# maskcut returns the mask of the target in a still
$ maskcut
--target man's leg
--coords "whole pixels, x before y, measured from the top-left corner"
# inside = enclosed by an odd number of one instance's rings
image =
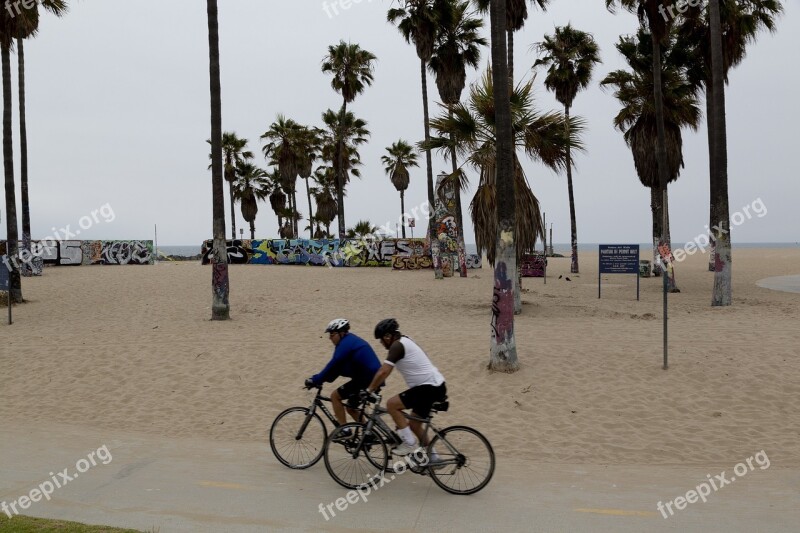
[[[429,441],[427,433],[422,422],[414,420],[410,420],[409,423],[411,429],[418,438],[421,445],[425,447],[429,444]],[[417,414],[412,411],[413,416],[418,416]]]
[[[345,424],[346,422],[345,408],[340,394],[337,388],[331,395],[331,401],[335,417],[340,424]]]
[[[396,427],[400,430],[408,427],[409,423],[402,410],[406,408],[398,394],[388,400],[387,405],[386,403],[387,410],[395,423]]]

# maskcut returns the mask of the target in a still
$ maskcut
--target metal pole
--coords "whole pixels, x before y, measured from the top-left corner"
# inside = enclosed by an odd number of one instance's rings
[[[155,249],[155,256],[156,254],[155,260],[157,263],[159,256],[158,250],[157,231],[157,224],[154,224],[154,229]]]

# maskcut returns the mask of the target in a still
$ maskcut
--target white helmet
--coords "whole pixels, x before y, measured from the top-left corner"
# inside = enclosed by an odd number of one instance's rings
[[[331,321],[325,329],[325,333],[336,332],[346,332],[350,329],[349,320],[342,318],[338,318]]]

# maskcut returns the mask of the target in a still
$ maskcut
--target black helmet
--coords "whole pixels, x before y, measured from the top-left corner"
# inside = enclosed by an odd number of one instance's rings
[[[374,335],[376,339],[381,339],[384,335],[389,334],[393,334],[397,332],[399,328],[399,325],[396,319],[392,318],[388,318],[381,321],[377,324],[375,328]]]

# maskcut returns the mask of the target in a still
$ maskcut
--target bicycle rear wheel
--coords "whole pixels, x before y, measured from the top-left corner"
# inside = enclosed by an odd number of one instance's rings
[[[341,485],[350,489],[358,489],[378,480],[384,474],[388,461],[388,453],[385,443],[377,434],[373,433],[368,441],[364,443],[364,435],[365,426],[357,423],[351,423],[336,428],[330,435],[326,443],[324,454],[325,466],[332,478]]]
[[[271,448],[276,458],[287,467],[294,469],[303,469],[311,467],[321,459],[323,454],[327,435],[326,426],[317,413],[311,414],[308,408],[294,407],[285,410],[276,417],[270,429],[269,439]]]
[[[428,464],[428,472],[435,483],[447,492],[465,495],[477,492],[486,486],[492,478],[495,466],[495,456],[489,441],[478,431],[465,426],[452,426],[440,431],[429,444],[427,452],[430,459],[434,448],[440,459],[437,463]]]

